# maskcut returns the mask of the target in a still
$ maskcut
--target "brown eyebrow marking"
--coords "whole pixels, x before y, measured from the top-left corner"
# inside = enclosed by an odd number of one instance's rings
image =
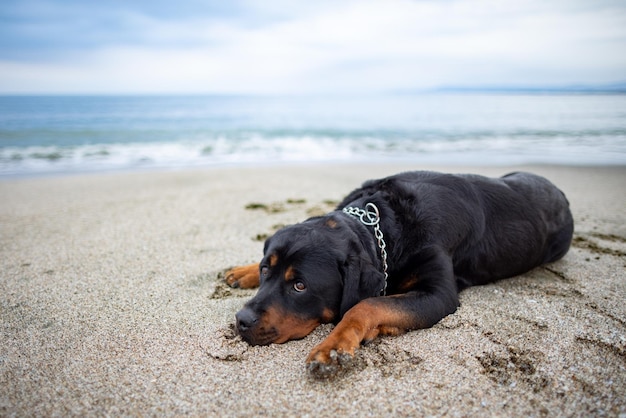
[[[286,281],[290,281],[294,279],[295,277],[295,272],[292,266],[290,266],[286,269],[284,277]]]
[[[269,261],[271,267],[275,267],[278,262],[278,255],[275,253],[271,255],[270,254]]]

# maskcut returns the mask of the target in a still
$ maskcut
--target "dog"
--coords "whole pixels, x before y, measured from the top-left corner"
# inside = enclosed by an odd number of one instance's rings
[[[336,323],[328,337],[312,350],[305,361],[309,372],[318,377],[328,377],[350,364],[356,349],[380,335],[398,335],[407,331],[431,327],[459,307],[459,291],[471,286],[480,285],[522,274],[536,267],[562,258],[568,252],[572,239],[574,224],[566,196],[547,179],[530,173],[516,172],[498,178],[416,171],[368,181],[348,195],[333,212],[285,227],[266,240],[261,263],[231,269],[226,275],[226,281],[231,287],[248,288],[259,286],[258,292],[236,315],[236,329],[241,338],[252,345],[265,345],[303,338],[322,323]]]

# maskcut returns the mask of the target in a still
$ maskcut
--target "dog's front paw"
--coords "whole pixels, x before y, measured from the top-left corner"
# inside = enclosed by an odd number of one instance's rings
[[[316,353],[312,352],[307,360],[307,371],[314,377],[320,379],[331,377],[335,375],[341,370],[350,367],[353,361],[353,355],[343,352],[337,352],[337,350],[332,349],[329,353],[318,352]]]
[[[225,280],[228,285],[235,288],[253,288],[259,286],[259,264],[252,264],[245,266],[235,267],[225,273]]]
[[[356,335],[353,333],[343,333],[339,325],[333,331],[326,339],[312,350],[307,358],[306,362],[308,371],[313,377],[320,378],[328,378],[340,371],[349,368],[353,363],[355,350],[359,347],[360,342],[358,338],[350,338]]]

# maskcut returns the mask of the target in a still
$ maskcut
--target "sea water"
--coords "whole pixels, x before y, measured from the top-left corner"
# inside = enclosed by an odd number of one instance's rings
[[[212,166],[317,162],[393,162],[421,165],[433,164],[446,165],[562,164],[585,165],[626,164],[626,94],[448,94],[440,93],[375,97],[272,97],[202,96],[0,96],[0,176],[45,175],[59,173],[200,167]]]

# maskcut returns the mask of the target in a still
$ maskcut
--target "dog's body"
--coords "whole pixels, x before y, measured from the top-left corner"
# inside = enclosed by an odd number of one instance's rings
[[[472,175],[453,175],[430,172],[410,172],[368,182],[348,195],[334,212],[283,228],[265,242],[264,259],[258,264],[233,269],[227,275],[228,284],[237,287],[253,287],[261,283],[258,293],[237,315],[237,328],[242,338],[252,344],[280,343],[305,336],[321,323],[337,322],[336,326],[328,337],[312,351],[307,359],[309,370],[317,375],[329,375],[351,358],[359,345],[381,334],[397,334],[410,330],[430,327],[458,308],[458,291],[469,286],[482,284],[524,273],[539,265],[557,260],[568,252],[573,232],[573,221],[565,195],[546,179],[529,173],[513,173],[498,179]],[[366,210],[379,212],[379,232],[354,215]],[[341,210],[351,206],[352,215]],[[389,274],[386,284],[384,272],[387,268]]]

